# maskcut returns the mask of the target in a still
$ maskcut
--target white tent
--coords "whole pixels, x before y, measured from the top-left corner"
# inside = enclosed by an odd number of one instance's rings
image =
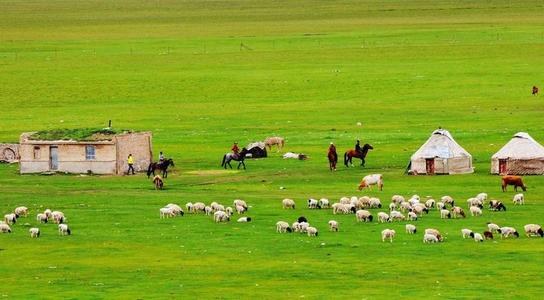
[[[491,169],[491,173],[504,175],[508,174],[517,175],[540,175],[544,174],[544,147],[534,140],[528,133],[522,132],[518,132],[513,136],[511,140],[492,156]]]
[[[472,166],[472,156],[456,142],[448,131],[443,129],[439,129],[434,131],[426,142],[412,155],[409,170],[410,174],[451,174],[472,173],[474,170]]]

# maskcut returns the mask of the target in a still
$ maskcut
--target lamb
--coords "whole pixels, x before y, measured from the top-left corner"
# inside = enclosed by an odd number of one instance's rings
[[[484,231],[483,234],[484,234],[484,238],[487,240],[488,239],[493,239],[493,235],[492,232],[488,231]]]
[[[362,222],[362,221],[366,222],[370,222],[373,220],[373,216],[372,215],[369,211],[365,210],[359,210],[357,211],[356,212],[356,216],[357,222]]]
[[[442,202],[437,202],[439,203],[436,203],[437,210],[440,210],[445,209],[446,205]]]
[[[28,208],[23,206],[15,208],[14,213],[19,216],[27,217],[28,215]]]
[[[453,198],[450,196],[444,196],[442,197],[441,198],[441,202],[445,204],[449,204],[453,207],[455,202]]]
[[[478,207],[483,208],[483,201],[477,198],[469,198],[467,201],[469,208],[473,206],[477,206]]]
[[[486,201],[488,197],[488,194],[486,193],[479,193],[475,198],[479,199],[482,203]]]
[[[0,222],[0,232],[5,233],[10,233],[12,232],[10,226],[6,223]]]
[[[187,202],[189,203],[185,203],[187,204],[185,205],[187,210],[189,213],[193,213],[193,203],[191,202]]]
[[[58,225],[59,235],[71,235],[71,231],[67,224],[60,224]]]
[[[501,211],[501,208],[504,211],[506,211],[506,208],[502,202],[497,200],[492,200],[490,201],[489,202],[489,208],[493,211]]]
[[[404,212],[407,211],[411,210],[412,208],[411,204],[408,202],[402,202],[400,205],[400,210]]]
[[[203,203],[201,202],[198,202],[194,203],[192,208],[194,213],[203,212],[205,212],[205,207],[207,206]]]
[[[384,212],[378,212],[377,217],[378,217],[378,221],[379,223],[390,222],[390,218],[388,214]]]
[[[406,233],[411,234],[415,234],[417,230],[415,225],[411,224],[407,224],[405,225]]]
[[[316,209],[317,208],[321,209],[321,206],[319,205],[319,201],[315,199],[310,198],[309,200],[308,198],[308,208],[312,209]]]
[[[236,221],[239,223],[244,223],[251,222],[252,218],[250,217],[241,217]]]
[[[537,236],[544,237],[544,232],[541,226],[537,224],[528,224],[524,226],[525,234],[526,232],[527,237],[533,236]]]
[[[230,221],[230,216],[224,211],[219,210],[214,213],[214,217],[213,218],[215,222],[225,222]]]
[[[391,199],[392,201],[392,203],[399,204],[405,201],[405,198],[403,196],[399,195],[393,195]]]
[[[447,209],[441,209],[440,212],[441,219],[445,219],[446,218],[450,219],[451,217],[451,212]]]
[[[482,215],[482,211],[479,207],[475,206],[471,206],[470,209],[471,215],[474,216],[480,216]]]
[[[376,198],[372,197],[374,198],[370,198],[369,207],[372,208],[381,208],[382,206],[380,199]]]
[[[425,202],[425,206],[429,209],[435,207],[436,203],[437,202],[433,199],[429,199]]]
[[[468,229],[467,230],[466,228],[461,230],[463,238],[464,239],[468,237],[474,238],[474,234],[472,230]]]
[[[276,224],[276,231],[279,233],[284,233],[288,232],[291,233],[292,231],[292,229],[290,228],[288,223],[284,221],[278,221]]]
[[[37,213],[37,218],[35,219],[41,223],[47,223],[48,221],[48,216],[44,213],[39,213],[38,215]]]
[[[338,222],[334,220],[330,220],[328,223],[330,231],[333,231],[338,232],[339,230],[339,226]]]
[[[390,239],[390,243],[392,243],[392,241],[396,233],[395,230],[389,229],[385,229],[381,232],[382,238],[382,242],[385,242],[385,239],[389,238]]]
[[[501,239],[503,238],[507,238],[511,236],[519,237],[519,234],[515,228],[511,227],[501,227],[499,233],[501,233]]]
[[[487,225],[489,231],[491,232],[495,232],[502,233],[500,232],[500,228],[497,224],[491,223],[488,222]]]
[[[6,214],[4,217],[4,222],[10,225],[15,224],[17,220],[18,216],[14,213],[10,213],[12,214]]]
[[[323,208],[330,208],[330,204],[329,200],[325,198],[321,198],[318,205]]]
[[[29,231],[31,238],[38,238],[40,236],[40,232],[39,228],[30,228]]]
[[[171,204],[167,204],[165,207],[169,208],[173,211],[175,215],[179,215],[183,216],[184,215],[184,211],[182,209],[179,205],[170,203]]]
[[[513,204],[516,205],[523,205],[524,203],[524,195],[523,193],[519,193],[519,194],[514,195],[513,200]]]
[[[382,191],[383,189],[383,178],[381,174],[372,174],[365,176],[360,183],[358,187],[359,190],[363,190],[361,189],[368,187],[370,190],[372,185],[377,185],[379,190]]]
[[[310,226],[311,225],[307,222],[299,222],[297,227],[298,232],[303,233],[307,232],[307,230]]]
[[[400,220],[398,221],[405,220],[405,217],[401,212],[397,211],[391,211],[390,214],[390,220],[394,221],[395,220]]]
[[[408,220],[416,221],[418,218],[417,214],[414,212],[412,211],[408,213]]]
[[[462,216],[464,219],[466,216],[464,211],[461,207],[457,206],[454,206],[451,210],[454,218],[459,218],[457,217]]]
[[[239,205],[236,205],[235,208],[238,214],[241,214],[245,212],[248,209],[244,207]]]
[[[65,217],[63,213],[59,211],[53,211],[51,214],[51,216],[53,220],[56,224],[60,224],[65,222],[66,221]]]
[[[398,209],[398,205],[396,203],[392,202],[393,203],[390,203],[389,207],[389,211],[397,210]]]
[[[286,198],[282,200],[282,205],[283,209],[295,209],[295,204],[294,200]]]
[[[473,237],[476,242],[483,242],[484,240],[484,239],[480,233],[473,233]]]
[[[312,236],[318,236],[318,230],[314,227],[310,227],[310,226],[306,228],[307,235],[311,237]]]
[[[300,230],[300,226],[299,228],[300,223],[297,221],[295,221],[292,225],[292,227],[291,227],[294,232],[299,232]]]
[[[230,216],[234,215],[233,214],[233,210],[232,207],[227,207],[225,210],[226,213]]]
[[[243,200],[239,199],[235,199],[233,202],[233,206],[237,207],[238,206],[242,207],[243,209],[244,207],[244,211],[247,211],[248,209],[247,203]],[[238,212],[238,207],[237,210]]]
[[[164,208],[160,208],[159,213],[160,211],[160,217],[161,219],[166,218],[175,217],[175,213],[173,209],[168,207],[162,207]]]
[[[438,243],[439,241],[437,237],[437,236],[430,234],[425,234],[423,238],[423,242],[426,243]]]
[[[211,215],[213,211],[213,209],[209,206],[205,206],[204,209],[205,214],[207,215]]]

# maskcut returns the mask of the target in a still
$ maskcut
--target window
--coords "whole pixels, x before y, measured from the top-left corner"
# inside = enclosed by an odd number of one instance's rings
[[[89,145],[87,145],[86,148],[86,160],[94,160],[96,158],[95,155],[95,146]]]
[[[33,152],[33,158],[36,159],[40,159],[41,155],[40,154],[40,148],[39,146],[35,146]]]

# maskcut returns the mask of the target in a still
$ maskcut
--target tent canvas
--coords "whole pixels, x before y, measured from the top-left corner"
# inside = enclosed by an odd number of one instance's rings
[[[496,153],[492,156],[491,163],[491,173],[504,175],[508,174],[515,175],[540,175],[544,174],[544,147],[532,138],[528,133],[523,132],[519,132],[514,135],[510,141],[506,144]]]

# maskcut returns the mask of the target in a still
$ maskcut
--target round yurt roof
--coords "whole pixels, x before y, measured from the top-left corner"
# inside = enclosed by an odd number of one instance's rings
[[[519,132],[514,135],[510,141],[506,144],[496,153],[492,157],[492,159],[506,159],[510,158],[527,160],[530,159],[544,159],[544,147],[533,139],[528,133],[524,132]]]
[[[466,157],[471,157],[471,155],[462,147],[456,142],[448,131],[444,129],[439,129],[434,131],[426,142],[412,155],[411,159],[432,158],[443,158]]]

